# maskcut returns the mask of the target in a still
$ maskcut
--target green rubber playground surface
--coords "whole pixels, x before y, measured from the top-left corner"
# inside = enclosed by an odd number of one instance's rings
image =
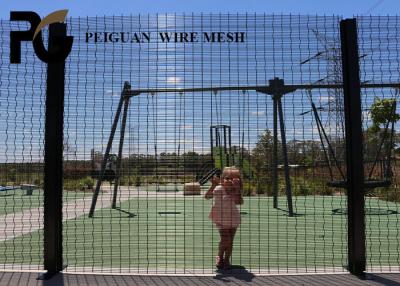
[[[44,199],[43,190],[39,189],[33,190],[32,195],[26,195],[26,190],[14,189],[0,192],[0,215],[15,213],[30,209],[32,208],[43,207],[43,201]],[[70,200],[74,200],[82,198],[90,194],[91,193],[79,192],[69,192],[65,191],[63,194],[63,201],[65,202]]]
[[[160,272],[169,269],[213,269],[220,235],[207,217],[212,203],[199,196],[184,197],[170,196],[165,198],[133,198],[120,204],[117,210],[109,209],[97,209],[94,219],[83,216],[68,220],[64,225],[64,260],[70,269],[82,267],[128,269],[155,269]],[[255,272],[267,269],[278,269],[283,272],[289,268],[304,268],[311,273],[316,269],[328,269],[332,267],[345,267],[347,263],[347,233],[346,198],[342,196],[309,196],[294,198],[296,217],[287,217],[285,198],[279,198],[279,205],[282,209],[272,209],[272,197],[245,197],[245,204],[241,207],[242,223],[237,233],[234,244],[233,263]],[[398,205],[368,197],[366,204],[371,213],[366,216],[368,265],[399,266],[399,227]],[[31,245],[41,246],[42,231],[35,232],[4,242],[0,243],[0,252],[7,254],[0,258],[0,263],[11,263],[6,259],[12,257],[14,264],[40,264],[42,260],[42,247],[30,248]]]

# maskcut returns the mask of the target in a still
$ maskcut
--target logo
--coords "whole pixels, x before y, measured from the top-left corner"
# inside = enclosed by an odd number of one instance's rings
[[[20,11],[10,11],[10,21],[26,21],[30,23],[30,29],[26,31],[10,31],[10,63],[21,63],[21,41],[32,41],[35,52],[39,59],[47,63],[64,61],[71,51],[73,40],[73,36],[55,36],[51,39],[52,43],[52,50],[50,51],[46,50],[43,42],[41,30],[47,25],[64,22],[67,14],[69,10],[59,10],[47,15],[42,21],[39,15],[34,12]]]

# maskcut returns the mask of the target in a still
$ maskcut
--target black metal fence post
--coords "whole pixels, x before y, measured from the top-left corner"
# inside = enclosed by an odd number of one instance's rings
[[[65,72],[65,60],[58,62],[52,62],[48,64],[47,75],[46,109],[45,116],[45,140],[44,171],[44,267],[47,271],[46,277],[50,277],[63,269],[62,248],[62,204],[63,182],[63,130],[64,96]],[[55,49],[54,38],[58,36],[66,36],[66,24],[56,23],[49,26],[49,52]]]
[[[360,88],[359,61],[357,35],[357,26],[356,19],[347,19],[340,22],[342,58],[342,65],[345,113],[346,145],[347,177],[348,217],[348,268],[351,273],[358,276],[363,276],[366,266],[365,241],[365,221],[364,198],[364,179],[362,137],[361,103]]]

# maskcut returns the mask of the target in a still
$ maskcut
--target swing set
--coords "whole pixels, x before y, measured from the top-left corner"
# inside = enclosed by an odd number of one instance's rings
[[[374,156],[374,160],[370,169],[367,177],[364,181],[364,187],[367,189],[371,189],[381,187],[389,187],[392,183],[392,153],[395,131],[394,126],[395,122],[394,117],[396,113],[396,107],[399,93],[399,89],[396,89],[395,98],[391,100],[390,114],[389,115],[383,129],[376,153]],[[330,180],[327,184],[327,186],[337,188],[347,188],[347,181],[341,166],[332,146],[329,138],[323,125],[316,106],[312,98],[311,90],[309,90],[307,96],[311,104],[312,112],[317,125],[318,132],[324,156],[329,170]],[[340,176],[340,180],[334,179],[334,167]],[[380,169],[378,177],[374,176],[377,165],[380,165]],[[319,108],[319,110],[323,110],[323,108]],[[387,140],[389,143],[385,144]]]
[[[159,93],[181,93],[212,92],[216,93],[222,91],[240,91],[244,92],[253,91],[267,95],[270,95],[273,101],[273,152],[272,165],[273,207],[278,208],[278,140],[278,120],[279,125],[281,140],[286,195],[288,216],[291,217],[295,216],[292,199],[292,192],[286,141],[284,118],[281,99],[286,94],[291,93],[297,90],[328,89],[341,89],[343,85],[337,84],[318,84],[296,85],[285,85],[284,80],[277,78],[269,80],[269,85],[263,86],[239,86],[196,88],[182,88],[174,89],[170,88],[158,89],[131,89],[130,82],[125,82],[112,126],[105,153],[103,157],[99,174],[95,189],[93,194],[91,207],[89,213],[89,217],[93,217],[100,188],[106,172],[106,169],[117,126],[123,109],[118,152],[116,163],[115,179],[112,203],[112,208],[116,208],[116,202],[120,176],[121,172],[121,166],[122,152],[129,102],[131,98],[144,94],[150,94],[155,95]],[[215,134],[226,134],[223,140],[216,140],[217,147],[227,152],[220,152],[220,156],[226,155],[225,161],[229,164],[232,158],[231,153],[231,148],[230,127],[225,125],[218,126],[211,126],[210,133],[216,130],[220,130]],[[342,178],[340,181],[331,181],[328,185],[334,187],[346,187],[346,180],[330,144],[327,145],[328,151],[323,147],[329,166],[332,166],[331,160],[340,171]],[[314,115],[316,118],[321,140],[322,143],[322,137],[329,143],[328,137],[323,127],[316,108],[310,95],[311,103]],[[360,85],[363,88],[400,88],[400,84],[390,83],[375,84],[365,83]],[[380,180],[375,180],[370,177],[365,183],[368,188],[388,185],[391,181],[387,178]],[[393,140],[394,127],[392,123],[390,132]],[[390,169],[390,161],[385,167]],[[211,178],[215,169],[207,177]],[[329,151],[332,161],[327,155]],[[211,150],[213,150],[213,143],[211,143]],[[389,175],[388,171],[384,174]]]

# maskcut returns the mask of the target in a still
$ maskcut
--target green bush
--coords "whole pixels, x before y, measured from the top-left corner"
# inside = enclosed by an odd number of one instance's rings
[[[328,188],[325,184],[325,186],[319,186],[315,189],[319,190],[315,192],[317,193],[315,194],[326,196],[332,196],[334,193],[335,188],[329,187]]]
[[[133,175],[128,178],[128,185],[130,186],[134,186],[138,187],[142,185],[142,176],[138,174],[135,174]]]
[[[65,179],[63,183],[63,186],[64,190],[69,191],[73,191],[77,190],[78,186],[78,182],[77,180],[69,179]]]
[[[137,187],[141,186],[142,182],[142,179],[140,175],[138,173],[135,177],[134,175],[134,180],[133,180],[136,187]]]
[[[8,180],[14,183],[18,182],[17,181],[17,173],[16,169],[13,168],[9,170],[8,173]]]
[[[129,177],[129,183],[127,184],[132,185],[132,184],[137,187],[138,187],[142,185],[142,176],[141,176],[139,171],[138,169],[134,169],[133,175]]]
[[[92,178],[88,177],[87,177],[83,179],[64,179],[63,186],[64,190],[69,191],[74,191],[92,189],[94,186],[94,181]]]
[[[122,186],[127,185],[129,181],[129,180],[130,179],[125,176],[121,176],[118,181],[119,185]]]
[[[243,185],[243,196],[250,196],[255,194],[256,193],[256,189],[257,189],[255,184],[251,182],[244,182]]]
[[[88,189],[93,189],[94,185],[94,180],[90,177],[86,177],[83,181],[83,186]]]
[[[35,178],[33,182],[33,184],[41,188],[42,186],[42,180],[39,178]]]
[[[307,196],[312,194],[312,192],[309,187],[309,186],[300,183],[299,185],[295,186],[294,191],[294,195],[297,196]]]
[[[378,188],[376,189],[376,193],[375,193],[379,198],[380,199],[392,202],[400,202],[400,190],[397,190],[396,186],[390,186],[392,187]]]
[[[255,193],[258,194],[265,194],[268,196],[272,196],[272,183],[268,177],[262,177],[260,178],[256,178],[254,182],[253,180],[253,183],[255,187]]]

